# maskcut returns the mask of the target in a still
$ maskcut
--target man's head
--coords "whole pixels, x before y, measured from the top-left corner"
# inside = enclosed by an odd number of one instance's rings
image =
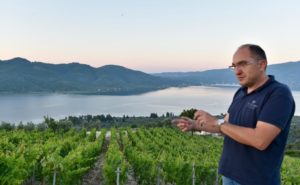
[[[239,47],[233,56],[233,59],[232,66],[235,72],[235,74],[241,85],[250,88],[254,88],[260,84],[266,75],[265,73],[267,65],[267,59],[266,55],[264,51],[260,46],[251,44],[246,44]]]
[[[267,60],[267,58],[265,52],[260,46],[252,44],[243,44],[245,45],[241,45],[238,49],[244,48],[248,48],[251,54],[252,58],[259,60]]]

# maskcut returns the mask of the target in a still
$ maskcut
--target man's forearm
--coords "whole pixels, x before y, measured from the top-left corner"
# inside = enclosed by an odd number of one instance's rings
[[[234,125],[227,122],[226,122],[220,126],[220,131],[225,135],[242,144],[248,145],[252,146],[252,142],[254,138],[253,139],[254,133],[254,129],[250,128],[243,127]]]
[[[251,128],[234,125],[227,122],[225,122],[225,123],[221,125],[220,129],[223,134],[242,144],[248,145],[253,147],[259,150],[263,150],[267,148],[269,145],[280,132],[280,129],[270,124],[259,122],[256,127],[257,128]]]

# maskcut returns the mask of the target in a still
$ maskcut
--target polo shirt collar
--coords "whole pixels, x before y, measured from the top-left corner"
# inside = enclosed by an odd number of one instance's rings
[[[269,79],[261,86],[253,91],[251,93],[247,94],[247,87],[242,87],[242,89],[245,95],[249,95],[256,92],[259,92],[264,89],[275,81],[275,77],[272,75],[268,75]]]

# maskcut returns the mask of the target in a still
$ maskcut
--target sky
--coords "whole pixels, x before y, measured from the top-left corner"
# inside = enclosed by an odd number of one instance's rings
[[[266,52],[269,64],[273,64],[300,60],[300,1],[294,0],[194,0],[86,0],[0,0],[0,60],[5,60],[17,57],[22,57],[32,61],[38,61],[55,64],[77,62],[97,67],[109,64],[121,65],[125,67],[150,73],[178,71],[200,71],[219,68],[226,68],[231,64],[232,56],[238,46],[247,43],[259,44]]]

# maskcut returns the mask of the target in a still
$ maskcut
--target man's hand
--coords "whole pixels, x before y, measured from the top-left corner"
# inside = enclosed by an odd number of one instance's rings
[[[197,129],[200,130],[213,133],[220,133],[220,129],[218,123],[218,119],[217,121],[216,117],[215,117],[208,113],[202,110],[197,110],[194,115],[194,120],[196,120]]]
[[[180,130],[184,132],[191,131],[195,130],[196,128],[196,124],[195,120],[193,120],[187,117],[180,117],[182,118],[172,120],[172,123],[175,124],[176,124],[176,125]]]

